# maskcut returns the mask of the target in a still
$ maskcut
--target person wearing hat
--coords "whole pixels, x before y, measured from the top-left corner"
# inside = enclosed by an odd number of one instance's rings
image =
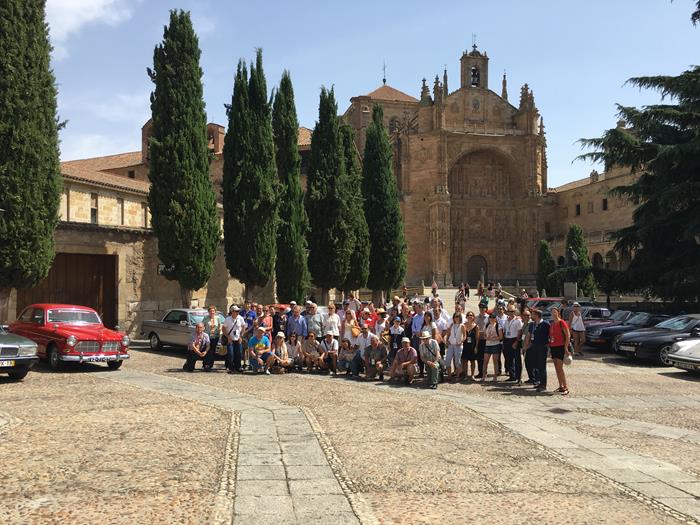
[[[427,383],[430,389],[436,389],[438,384],[440,369],[440,361],[441,357],[439,344],[432,336],[430,331],[424,330],[420,335],[420,339],[419,354],[424,364],[427,376]]]
[[[282,373],[293,366],[293,360],[289,358],[288,347],[285,341],[285,334],[282,332],[277,332],[275,336],[272,348],[272,352],[275,356],[274,370]]]
[[[484,353],[483,376],[480,380],[485,381],[487,374],[489,361],[493,356],[493,368],[494,370],[493,381],[497,381],[499,373],[498,367],[500,355],[502,350],[502,342],[504,335],[503,330],[497,320],[496,314],[492,312],[489,316],[489,323],[485,330],[485,346]]]
[[[366,348],[363,354],[363,358],[365,367],[365,377],[368,381],[378,375],[380,381],[384,381],[384,375],[385,363],[388,355],[386,348],[381,340],[375,336],[370,340],[370,346]]]
[[[505,370],[508,374],[507,381],[512,382],[518,381],[518,376],[517,371],[522,367],[516,365],[516,359],[520,361],[519,337],[523,326],[522,320],[516,314],[515,306],[509,306],[506,311],[507,317],[504,326],[503,352],[505,364],[504,363]]]
[[[332,375],[337,375],[337,364],[339,348],[338,342],[334,337],[333,331],[325,331],[325,336],[323,340],[320,344],[320,357],[319,362],[323,368],[332,372]]]
[[[402,321],[401,317],[395,316],[389,330],[390,339],[389,343],[388,364],[391,367],[397,352],[401,346],[401,341],[404,337],[405,330],[401,323]]]
[[[391,379],[399,379],[403,378],[407,384],[413,383],[416,371],[417,355],[417,351],[410,345],[411,341],[408,337],[403,337],[401,341],[401,347],[398,351],[392,365],[390,373]]]
[[[240,308],[234,304],[229,308],[229,314],[225,319],[222,328],[222,339],[225,339],[225,345],[227,349],[227,363],[230,375],[236,372],[241,372],[242,350],[242,344],[247,328],[247,324],[244,319],[240,314]]]
[[[265,333],[264,327],[260,326],[255,329],[255,335],[249,339],[248,343],[249,357],[249,364],[252,370],[256,373],[262,369],[266,375],[270,374],[269,368],[275,363],[276,359],[275,355],[271,351],[271,346],[269,338]]]
[[[389,311],[389,314],[392,319],[397,316],[400,315],[401,311],[401,300],[398,296],[394,296],[392,299],[392,305]]]
[[[485,376],[484,363],[485,347],[486,339],[485,330],[489,323],[489,316],[487,312],[488,304],[480,301],[479,306],[479,314],[476,315],[475,320],[478,330],[479,337],[477,345],[477,363],[478,373],[475,377],[475,379],[481,379]]]

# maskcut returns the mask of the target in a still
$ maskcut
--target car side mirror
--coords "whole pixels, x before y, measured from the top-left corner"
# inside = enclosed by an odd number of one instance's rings
[[[700,337],[700,326],[696,326],[691,329],[691,335],[693,336]]]

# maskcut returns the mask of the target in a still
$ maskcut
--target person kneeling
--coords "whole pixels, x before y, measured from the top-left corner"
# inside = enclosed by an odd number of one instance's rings
[[[438,342],[432,338],[431,333],[427,331],[423,331],[420,336],[421,341],[419,349],[421,359],[422,359],[426,366],[427,380],[429,388],[436,389],[438,384],[440,369],[440,348]]]
[[[321,367],[331,371],[334,376],[337,375],[338,345],[338,341],[334,339],[333,332],[331,331],[326,331],[324,340],[320,343],[320,349],[321,355],[319,360]]]
[[[345,370],[347,375],[352,375],[352,362],[357,350],[353,348],[349,339],[343,339],[340,348],[337,363],[337,368],[341,370]]]
[[[195,364],[198,358],[205,359],[210,346],[210,340],[208,334],[204,330],[204,323],[198,323],[195,328],[195,332],[192,336],[191,342],[188,346],[188,350],[186,362],[183,366],[183,370],[190,372],[194,372]]]
[[[254,336],[250,338],[248,342],[249,358],[249,364],[254,372],[256,373],[262,369],[266,375],[270,374],[269,368],[276,362],[276,356],[271,351],[269,338],[264,333],[264,327],[258,327]]]
[[[405,382],[409,384],[413,383],[416,370],[417,356],[417,352],[414,348],[410,346],[410,339],[407,337],[403,337],[401,341],[402,346],[398,351],[392,364],[390,375],[392,379],[404,379]]]
[[[380,339],[374,336],[371,340],[370,346],[365,349],[363,358],[366,372],[365,377],[368,381],[378,375],[380,381],[384,381],[384,369],[388,354],[384,345],[380,343]]]
[[[305,365],[310,373],[315,367],[320,368],[322,363],[320,358],[319,343],[317,340],[314,332],[309,332],[307,338],[302,345],[302,351]]]

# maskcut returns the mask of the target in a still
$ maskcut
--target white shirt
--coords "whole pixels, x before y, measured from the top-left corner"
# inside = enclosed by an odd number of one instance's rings
[[[230,315],[226,317],[223,323],[222,334],[232,341],[239,341],[243,332],[247,325],[243,318],[239,313],[235,319]]]
[[[324,335],[328,330],[332,332],[334,336],[340,336],[340,318],[337,313],[329,313],[325,318],[323,322],[323,331]]]
[[[575,331],[585,331],[585,326],[582,317],[582,315],[576,315],[576,313],[572,311],[571,324],[571,329]]]
[[[356,299],[351,299],[348,301],[348,305],[349,309],[355,312],[359,311],[362,307],[361,303],[358,299],[354,298]]]
[[[507,320],[507,315],[504,313],[502,316],[498,316],[496,317],[497,321],[501,328],[504,328],[506,320]]]
[[[329,344],[325,338],[320,345],[320,349],[322,353],[338,353],[338,347],[339,349],[338,340],[333,339]]]
[[[438,327],[440,326],[439,322],[440,320],[444,320],[446,324],[445,326],[449,325],[451,318],[447,312],[443,309],[442,308],[439,316],[437,316],[435,310],[432,311],[433,316],[434,320],[438,323]]]
[[[387,322],[381,322],[378,320],[375,325],[374,329],[374,333],[379,336],[380,335],[386,330],[387,326]]]
[[[446,319],[441,316],[437,321],[435,324],[436,324],[438,332],[442,334],[450,325],[449,317]]]
[[[516,339],[520,330],[522,329],[523,324],[521,318],[515,317],[511,320],[506,320],[504,328],[504,337],[510,339]]]
[[[371,340],[376,336],[370,332],[368,332],[366,337],[362,332],[355,340],[355,343],[358,347],[361,352],[364,352],[365,348],[371,345]]]
[[[462,325],[453,323],[450,327],[448,337],[448,344],[453,345],[458,345],[462,343],[461,338],[462,340],[462,333],[461,329]]]

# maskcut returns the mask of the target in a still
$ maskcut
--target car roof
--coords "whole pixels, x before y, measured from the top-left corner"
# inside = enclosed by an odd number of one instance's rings
[[[56,303],[37,303],[29,305],[24,308],[32,308],[53,309],[60,309],[58,308],[67,309],[75,309],[86,310],[96,312],[93,308],[85,306],[77,305],[66,304]]]
[[[172,308],[168,310],[167,311],[167,312],[176,311],[182,311],[187,313],[202,312],[208,312],[208,308]],[[217,313],[222,313],[221,311],[217,310]]]

